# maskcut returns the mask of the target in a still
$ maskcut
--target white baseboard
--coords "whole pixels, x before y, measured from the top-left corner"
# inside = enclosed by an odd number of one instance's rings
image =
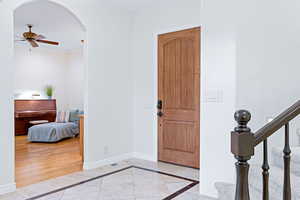
[[[157,158],[155,158],[155,157],[144,154],[138,152],[134,152],[132,155],[134,159],[135,158],[145,160],[155,162],[157,162]]]
[[[115,163],[121,162],[121,161],[129,159],[133,157],[132,153],[128,153],[126,154],[125,154],[118,156],[113,157],[101,160],[92,162],[84,162],[83,167],[84,170],[88,170],[98,168],[103,166],[108,165]]]
[[[88,170],[98,168],[106,165],[110,165],[111,164],[120,162],[131,158],[135,158],[149,161],[156,162],[157,162],[157,159],[151,156],[146,155],[141,153],[135,152],[131,153],[129,153],[118,156],[113,157],[97,161],[93,162],[84,162],[83,167],[84,170]]]
[[[0,185],[0,195],[13,192],[16,190],[16,183],[10,183],[12,184]]]

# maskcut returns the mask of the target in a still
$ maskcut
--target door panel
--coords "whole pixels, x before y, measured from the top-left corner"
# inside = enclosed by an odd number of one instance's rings
[[[196,139],[194,134],[194,123],[190,122],[170,121],[166,121],[164,122],[163,139],[164,147],[165,149],[179,151],[193,153],[194,151],[195,145],[193,141]]]
[[[159,160],[192,167],[199,168],[199,142],[200,126],[199,127],[200,104],[200,28],[195,28],[166,34],[159,35],[158,42],[158,89],[158,96],[162,103],[162,109],[158,109],[164,114],[158,119],[159,127],[158,131],[159,137]]]

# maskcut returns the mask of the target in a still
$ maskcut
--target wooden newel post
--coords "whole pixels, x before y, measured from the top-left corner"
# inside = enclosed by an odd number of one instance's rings
[[[248,177],[249,171],[249,166],[248,162],[254,154],[255,140],[253,133],[251,133],[251,130],[247,125],[251,118],[250,112],[245,110],[240,110],[235,113],[234,117],[238,124],[238,125],[231,134],[231,151],[234,155],[237,160],[236,164],[236,171],[237,175],[236,184],[236,189],[235,200],[250,200],[249,189]]]

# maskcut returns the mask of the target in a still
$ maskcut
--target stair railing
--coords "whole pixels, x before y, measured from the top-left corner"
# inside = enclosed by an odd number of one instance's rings
[[[231,151],[234,155],[237,161],[235,164],[237,176],[236,181],[236,185],[235,200],[250,200],[249,189],[248,174],[249,176],[249,165],[248,161],[254,156],[254,151],[257,145],[263,142],[263,162],[262,169],[263,187],[262,200],[269,200],[269,169],[270,169],[268,161],[268,138],[271,136],[281,128],[285,126],[285,144],[283,150],[284,171],[283,190],[283,200],[291,200],[290,166],[291,155],[291,151],[289,141],[289,125],[290,121],[300,114],[300,100],[290,107],[275,118],[275,119],[268,123],[256,132],[252,133],[250,128],[247,125],[251,119],[251,115],[249,111],[245,110],[240,110],[236,112],[234,116],[236,121],[237,121],[238,125],[231,134]]]

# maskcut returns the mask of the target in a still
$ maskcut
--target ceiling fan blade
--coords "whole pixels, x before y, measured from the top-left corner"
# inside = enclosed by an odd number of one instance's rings
[[[35,48],[40,46],[33,40],[27,40],[31,45],[31,46]]]
[[[47,38],[46,37],[42,35],[36,35],[38,36],[34,39],[38,40],[42,40]]]
[[[38,42],[52,45],[60,45],[58,44],[60,43],[51,41],[43,40],[39,40],[41,39],[35,41],[37,41]]]
[[[15,40],[25,40],[27,39],[21,36],[15,36],[15,38],[14,36]]]

